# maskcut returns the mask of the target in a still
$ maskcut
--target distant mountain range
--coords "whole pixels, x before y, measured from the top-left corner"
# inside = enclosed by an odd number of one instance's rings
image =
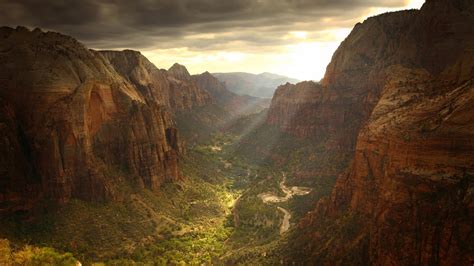
[[[288,82],[291,83],[298,83],[299,80],[280,75],[269,73],[267,72],[259,74],[254,74],[242,72],[233,72],[229,73],[213,73],[214,76],[222,82],[226,84],[227,89],[235,93],[242,95],[248,95],[258,97],[267,98],[271,98],[273,94],[277,87]]]

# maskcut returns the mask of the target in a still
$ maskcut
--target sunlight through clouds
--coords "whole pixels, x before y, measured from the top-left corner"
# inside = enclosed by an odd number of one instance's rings
[[[308,32],[304,31],[293,31],[289,33],[291,34],[290,35],[297,38],[302,39],[306,39],[308,35]]]
[[[198,74],[205,71],[214,72],[246,72],[258,74],[264,72],[270,72],[283,75],[302,80],[313,80],[318,81],[323,78],[327,66],[340,43],[347,37],[355,23],[364,21],[366,18],[383,13],[405,9],[420,8],[425,0],[406,0],[404,6],[384,7],[370,7],[352,22],[346,21],[351,26],[346,28],[337,27],[321,30],[316,29],[310,30],[303,30],[311,26],[302,24],[295,24],[296,29],[288,31],[280,36],[274,36],[268,44],[261,46],[256,45],[251,42],[238,39],[239,34],[249,39],[249,34],[244,31],[209,33],[197,33],[184,36],[184,39],[199,42],[219,40],[227,40],[225,45],[213,47],[187,47],[164,49],[154,49],[143,52],[158,67],[167,69],[176,62],[185,65],[191,73]],[[321,23],[337,23],[336,18],[332,17],[321,18]],[[258,33],[253,33],[255,38],[260,37]]]
[[[424,0],[409,0],[407,5],[406,6],[407,9],[420,9],[424,3]]]
[[[241,62],[246,59],[247,55],[240,52],[235,52],[219,51],[212,53],[198,53],[191,51],[188,48],[184,47],[183,48],[161,49],[141,52],[159,68],[167,69],[177,62],[186,66],[191,73],[196,74],[202,73],[203,65],[209,66],[207,70],[212,71],[213,69],[217,69],[223,64],[229,64]]]
[[[400,8],[398,7],[395,7],[391,8],[370,8],[367,17],[375,16],[379,14],[388,12],[392,12],[400,10]],[[406,3],[403,9],[420,9],[424,2],[424,0],[406,0]]]
[[[324,75],[327,64],[331,60],[332,55],[340,43],[335,41],[332,42],[308,42],[287,46],[288,54],[287,53],[288,63],[282,65],[281,69],[276,69],[276,72],[285,73],[290,76],[305,80],[320,80]]]
[[[241,71],[253,73],[271,72],[300,79],[311,80],[318,80],[322,78],[333,53],[357,22],[362,22],[368,17],[391,11],[421,7],[425,0],[352,0],[324,1],[302,0],[295,1],[281,0],[237,0],[233,1],[211,0],[137,1],[84,0],[72,5],[64,5],[62,0],[53,0],[59,4],[37,8],[28,4],[29,1],[15,1],[15,4],[6,4],[0,0],[0,21],[9,26],[23,25],[57,31],[73,36],[95,50],[115,50],[130,49],[142,51],[157,67],[166,69],[176,62],[186,65],[191,73],[214,72],[230,72]]]

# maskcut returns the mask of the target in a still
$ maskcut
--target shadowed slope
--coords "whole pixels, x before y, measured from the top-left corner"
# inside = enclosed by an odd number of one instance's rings
[[[71,37],[52,32],[44,33],[37,29],[32,31],[19,27],[15,29],[5,27],[0,29],[0,55],[3,65],[0,75],[0,96],[3,100],[2,117],[7,119],[3,125],[9,133],[9,140],[1,143],[1,170],[7,174],[1,176],[3,185],[0,199],[3,204],[2,210],[30,209],[32,203],[42,198],[64,203],[75,197],[88,200],[103,200],[117,198],[116,184],[128,179],[150,189],[157,189],[164,181],[174,181],[180,179],[177,163],[177,154],[180,149],[179,139],[172,137],[175,125],[170,115],[159,100],[151,99],[128,80],[121,76],[101,53],[89,50]],[[14,159],[8,157],[12,150],[15,155]],[[27,171],[18,172],[19,165]]]

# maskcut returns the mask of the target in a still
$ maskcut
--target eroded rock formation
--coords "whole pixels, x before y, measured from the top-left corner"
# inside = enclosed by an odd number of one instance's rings
[[[33,31],[20,27],[15,29],[4,27],[0,29],[0,59],[2,63],[0,74],[1,122],[2,140],[0,144],[0,168],[1,178],[0,199],[2,211],[28,209],[40,199],[63,203],[74,197],[86,200],[107,200],[117,197],[116,186],[121,182],[134,182],[150,189],[158,189],[163,182],[181,179],[178,168],[178,155],[182,148],[169,108],[190,108],[192,100],[176,99],[172,101],[167,83],[162,84],[158,77],[165,80],[169,78],[136,52],[98,52],[90,50],[72,38],[53,32],[45,33],[38,29]]]
[[[296,99],[272,100],[273,112],[293,115],[293,103],[312,105],[319,109],[343,97],[347,98],[347,106],[331,109],[339,115],[354,110],[356,122],[345,121],[341,124],[353,123],[347,138],[356,137],[354,157],[350,168],[339,177],[330,197],[319,202],[317,207],[302,220],[299,227],[301,231],[292,244],[302,247],[294,251],[294,259],[308,254],[307,261],[334,264],[342,263],[388,265],[438,264],[445,265],[469,265],[474,259],[474,253],[469,243],[473,242],[474,199],[473,188],[474,166],[474,71],[474,2],[465,0],[430,0],[418,11],[405,11],[380,15],[357,25],[335,54],[321,85],[312,84],[309,93],[306,85],[287,86],[275,95],[297,95]],[[295,123],[311,125],[303,130],[295,130],[297,135],[308,130],[315,134],[326,131],[334,121],[314,119],[320,114],[311,113],[310,120]],[[270,115],[269,121],[292,133],[291,121],[276,120]],[[305,100],[301,93],[314,100]]]
[[[207,91],[198,87],[191,79],[190,75],[185,67],[175,63],[168,71],[156,68],[151,62],[138,51],[128,50],[123,51],[100,51],[101,54],[110,61],[115,70],[123,77],[134,85],[144,97],[146,101],[153,101],[159,104],[170,107],[172,111],[185,111],[211,103],[213,100]]]
[[[225,84],[219,81],[218,79],[208,72],[203,73],[198,75],[193,75],[192,79],[200,88],[204,89],[215,99],[217,104],[224,106],[229,113],[234,116],[251,113],[257,112],[262,110],[268,107],[269,103],[268,99],[263,99],[255,97],[245,95],[245,96],[238,95],[232,92],[227,89]]]

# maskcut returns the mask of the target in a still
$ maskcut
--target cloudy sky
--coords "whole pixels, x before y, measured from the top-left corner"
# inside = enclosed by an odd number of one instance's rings
[[[286,75],[294,78],[319,80],[323,76],[325,68],[338,45],[347,35],[355,24],[370,16],[388,11],[420,7],[424,1],[420,0],[48,0],[0,0],[0,25],[12,26],[21,25],[58,31],[73,36],[92,48],[99,49],[138,49],[160,68],[169,68],[175,61],[187,66],[191,73],[240,71],[253,73],[270,72]]]

